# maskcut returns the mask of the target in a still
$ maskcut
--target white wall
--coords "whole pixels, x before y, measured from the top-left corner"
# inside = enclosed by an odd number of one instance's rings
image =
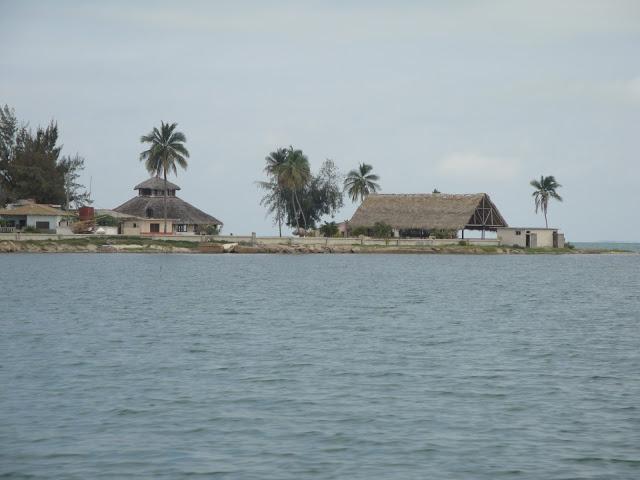
[[[31,227],[36,228],[37,222],[49,222],[49,229],[56,230],[60,221],[63,218],[59,216],[51,216],[31,215],[27,215],[26,225]]]
[[[554,229],[546,229],[524,228],[519,229],[507,228],[499,228],[497,231],[497,235],[501,245],[509,246],[516,245],[522,247],[526,247],[526,237],[527,233],[534,234],[536,235],[536,242],[534,246],[538,248],[549,248],[553,247],[553,237]],[[520,235],[516,235],[516,231],[520,231]]]

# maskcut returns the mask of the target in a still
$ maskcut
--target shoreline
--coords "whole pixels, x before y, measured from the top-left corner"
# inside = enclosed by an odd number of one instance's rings
[[[290,245],[282,244],[272,245],[258,244],[254,246],[240,243],[200,243],[146,239],[135,241],[130,238],[119,240],[97,238],[50,240],[0,241],[0,253],[122,253],[177,254],[277,254],[286,255],[317,254],[443,254],[466,255],[531,255],[548,254],[555,255],[570,254],[639,254],[633,251],[605,249],[553,248],[539,248],[527,249],[515,247],[499,246],[446,245],[436,246],[366,246],[358,245],[318,246]]]

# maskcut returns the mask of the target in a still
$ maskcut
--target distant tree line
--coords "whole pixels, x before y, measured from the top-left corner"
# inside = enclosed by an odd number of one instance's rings
[[[63,205],[67,209],[81,206],[91,202],[87,190],[79,181],[80,174],[84,168],[84,158],[77,154],[73,156],[61,156],[62,146],[58,144],[58,129],[56,121],[52,121],[45,127],[38,126],[34,132],[25,122],[18,122],[14,109],[6,105],[0,108],[0,205],[20,199],[33,199],[39,203]]]

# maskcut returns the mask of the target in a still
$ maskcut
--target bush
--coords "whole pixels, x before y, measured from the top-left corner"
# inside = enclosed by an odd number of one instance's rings
[[[370,227],[357,227],[351,230],[350,236],[357,237],[362,235],[377,238],[389,238],[393,236],[393,228],[389,225],[385,223],[381,222],[376,222],[374,226]]]
[[[573,250],[574,248],[575,250],[575,245],[574,245],[569,242],[565,242],[565,248]]]
[[[389,225],[385,223],[381,222],[376,222],[371,231],[373,237],[380,238],[390,238],[393,234],[393,228]]]
[[[109,215],[103,215],[96,218],[96,225],[101,226],[105,226],[116,227],[119,225],[119,221],[114,217]]]
[[[219,227],[216,225],[207,225],[201,229],[201,233],[203,233],[207,235],[218,235],[220,231]]]
[[[340,232],[336,223],[332,221],[333,222],[326,222],[319,229],[321,234],[325,237],[335,237]]]
[[[24,233],[38,233],[38,231],[35,227],[31,226],[27,226],[22,229],[23,234]]]
[[[356,227],[350,231],[350,236],[355,237],[363,236],[367,236],[368,232],[367,228],[363,227]]]
[[[458,238],[458,234],[457,230],[439,229],[435,229],[430,232],[430,236],[432,236],[436,238],[437,239],[454,239]]]

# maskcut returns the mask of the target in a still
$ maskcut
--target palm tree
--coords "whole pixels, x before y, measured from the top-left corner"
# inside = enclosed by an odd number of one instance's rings
[[[308,183],[311,177],[311,173],[308,159],[301,150],[295,149],[291,146],[286,151],[286,160],[276,168],[277,174],[281,187],[290,192],[296,225],[299,231],[299,216],[302,215],[303,220],[306,230],[307,222],[298,195],[298,191],[301,191]]]
[[[163,175],[164,181],[164,194],[163,198],[164,220],[164,233],[167,234],[167,171],[173,171],[177,176],[177,165],[186,170],[188,165],[187,160],[189,153],[184,144],[186,141],[186,137],[183,132],[175,131],[177,123],[170,124],[162,122],[159,130],[156,126],[148,135],[143,135],[140,139],[141,143],[146,143],[150,144],[149,149],[144,151],[140,154],[140,160],[145,161],[145,165],[150,174],[158,176]]]
[[[259,182],[260,186],[268,191],[265,198],[269,197],[266,201],[267,204],[273,204],[273,210],[275,210],[279,229],[279,236],[282,237],[282,216],[283,192],[282,183],[280,177],[280,172],[282,165],[286,162],[288,149],[284,148],[280,148],[270,153],[265,159],[266,165],[264,169],[266,174],[270,177],[271,182]]]
[[[555,191],[562,186],[555,180],[554,176],[541,176],[539,181],[537,180],[531,180],[530,185],[536,189],[532,195],[535,199],[535,210],[537,214],[539,209],[544,213],[546,229],[548,225],[547,215],[549,199],[552,198],[562,202],[561,196]]]
[[[359,197],[361,201],[370,193],[374,193],[380,190],[380,185],[376,182],[380,179],[378,175],[371,173],[374,168],[370,165],[362,162],[357,169],[350,171],[344,181],[344,186],[353,202],[356,202]]]

